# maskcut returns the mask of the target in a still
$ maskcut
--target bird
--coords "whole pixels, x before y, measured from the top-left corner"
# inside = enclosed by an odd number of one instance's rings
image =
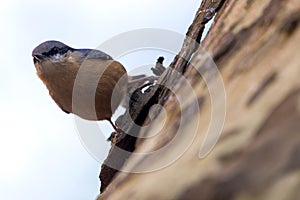
[[[61,42],[53,40],[49,40],[38,45],[32,52],[33,62],[35,66],[38,76],[45,85],[48,90],[50,95],[57,105],[66,113],[72,113],[83,119],[97,121],[104,120],[108,121],[117,132],[120,128],[112,122],[111,117],[121,102],[127,90],[128,80],[127,72],[124,66],[119,62],[115,60],[109,55],[99,50],[93,49],[79,49],[73,48]]]

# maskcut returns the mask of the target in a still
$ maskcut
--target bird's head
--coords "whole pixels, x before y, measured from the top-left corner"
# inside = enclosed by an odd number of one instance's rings
[[[108,55],[101,51],[93,49],[78,49],[72,48],[68,46],[61,42],[53,40],[51,40],[42,43],[35,48],[32,53],[34,64],[39,63],[41,63],[47,60],[53,63],[62,62],[67,60],[65,59],[75,59],[79,62],[83,62],[87,58],[91,59],[112,60],[112,57]]]
[[[68,56],[74,51],[74,49],[58,41],[50,40],[52,41],[47,41],[42,43],[35,48],[32,53],[34,64],[39,63],[41,64],[42,63],[47,60],[51,61],[52,62],[60,62]]]

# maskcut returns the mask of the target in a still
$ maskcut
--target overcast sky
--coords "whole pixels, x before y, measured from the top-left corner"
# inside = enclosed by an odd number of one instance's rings
[[[0,77],[0,114],[1,123],[0,130],[0,156],[1,160],[0,169],[0,199],[7,200],[35,200],[39,199],[48,200],[64,200],[68,199],[77,200],[96,199],[100,185],[98,177],[101,165],[84,147],[74,124],[74,116],[66,114],[59,109],[50,97],[46,88],[38,78],[32,60],[31,53],[33,48],[42,42],[51,39],[59,40],[73,47],[80,48],[95,48],[104,42],[119,34],[130,31],[143,28],[157,28],[171,30],[184,35],[192,21],[201,0],[106,0],[65,1],[57,0],[46,1],[36,0],[16,0],[6,1],[2,0],[0,8],[0,23],[1,29],[0,46]],[[150,52],[147,50],[127,57],[122,60],[127,69],[136,64],[142,65],[154,63],[160,54],[155,51]],[[112,129],[104,122],[100,122],[107,135]],[[100,149],[104,156],[109,148],[108,143]],[[165,54],[167,65],[172,59],[172,55]],[[124,43],[120,42],[120,47]]]

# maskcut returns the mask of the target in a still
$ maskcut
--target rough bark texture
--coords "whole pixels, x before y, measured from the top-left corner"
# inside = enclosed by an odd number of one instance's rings
[[[184,43],[182,50],[170,66],[183,73],[192,86],[194,91],[198,98],[201,116],[190,107],[192,100],[186,92],[186,86],[178,80],[175,73],[168,69],[159,80],[173,86],[172,93],[167,89],[153,86],[151,94],[143,100],[148,110],[138,117],[140,113],[136,114],[139,124],[150,123],[149,127],[136,131],[145,136],[156,130],[160,133],[148,139],[135,139],[130,144],[129,151],[142,152],[149,152],[159,149],[167,144],[178,134],[183,131],[188,138],[191,131],[197,134],[182,156],[164,168],[146,173],[124,173],[112,174],[106,184],[104,193],[100,195],[98,199],[205,199],[209,200],[236,199],[242,200],[259,199],[300,199],[300,136],[300,55],[300,0],[238,0],[214,1],[210,0],[203,2],[187,34],[188,38]],[[213,58],[223,79],[227,96],[226,103],[226,119],[220,139],[211,153],[203,159],[198,158],[199,150],[209,126],[212,111],[210,99],[210,95],[202,78],[196,70],[201,70],[201,75],[207,75],[212,83],[217,80],[214,69],[203,60],[201,48],[189,39],[200,40],[204,25],[211,17],[206,11],[208,7],[218,11],[211,29],[201,45]],[[165,152],[153,158],[145,156],[137,158],[127,157],[123,159],[120,166],[135,171],[142,166],[149,167],[159,165],[174,155],[180,144],[172,146]],[[158,103],[164,106],[164,112],[156,111],[156,118],[152,122],[147,118],[149,106]],[[117,144],[121,143],[129,136],[124,136]],[[161,121],[165,122],[161,128]],[[219,111],[217,106],[214,111]],[[179,124],[181,128],[178,133]],[[187,138],[183,137],[182,142]]]

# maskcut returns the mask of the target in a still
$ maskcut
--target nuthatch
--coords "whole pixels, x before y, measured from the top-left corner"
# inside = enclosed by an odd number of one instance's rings
[[[57,41],[46,41],[35,48],[32,53],[34,63],[39,77],[44,83],[49,91],[50,95],[59,107],[66,113],[73,113],[84,119],[91,120],[108,120],[116,131],[118,129],[111,121],[112,115],[119,105],[127,89],[128,80],[126,71],[122,64],[116,61],[110,56],[99,50],[85,49],[75,49]]]

